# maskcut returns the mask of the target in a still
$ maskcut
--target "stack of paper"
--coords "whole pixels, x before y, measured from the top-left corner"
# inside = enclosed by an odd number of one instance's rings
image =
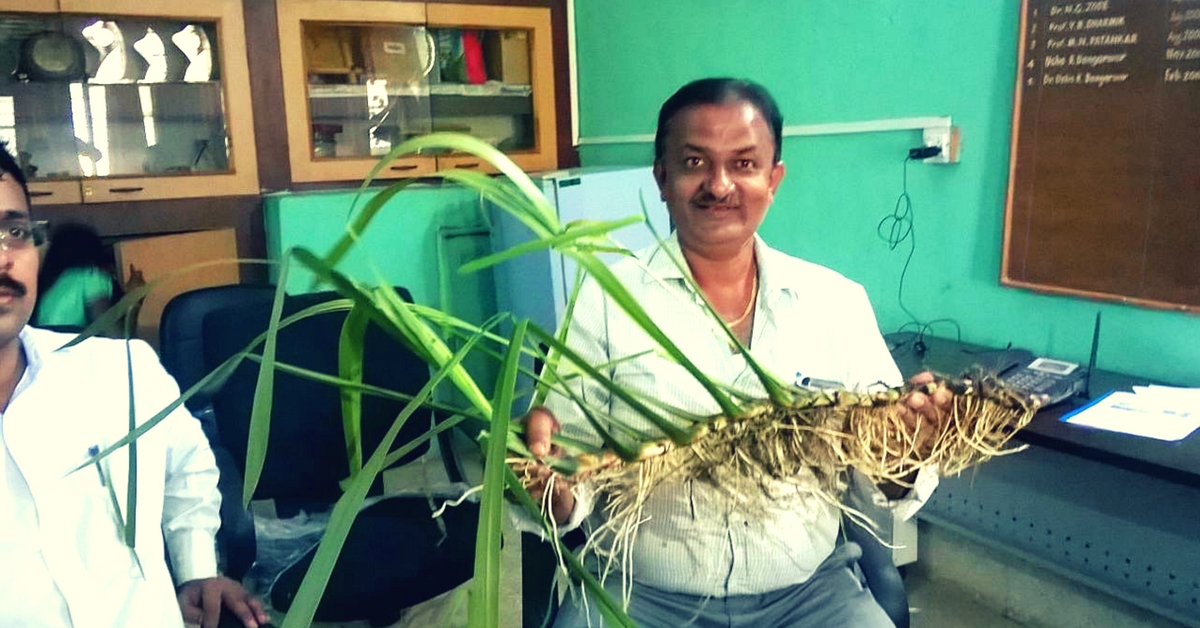
[[[1092,401],[1088,404],[1063,416],[1062,420],[1074,424],[1169,441],[1177,441],[1186,437],[1200,426],[1200,388],[1180,388],[1161,386],[1136,386],[1133,392],[1119,391],[1109,393]]]

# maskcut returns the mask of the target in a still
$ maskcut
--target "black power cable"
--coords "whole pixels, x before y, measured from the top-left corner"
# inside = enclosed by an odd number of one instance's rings
[[[903,186],[892,213],[884,217],[877,226],[877,233],[881,239],[887,242],[890,250],[894,250],[905,241],[910,242],[910,249],[906,257],[900,277],[897,292],[897,299],[900,309],[911,319],[896,330],[897,335],[911,327],[915,327],[915,333],[911,339],[915,352],[924,353],[925,345],[923,341],[924,336],[935,324],[946,323],[955,327],[957,341],[961,341],[961,328],[953,318],[942,318],[923,322],[906,306],[903,300],[904,285],[908,269],[915,252],[915,226],[912,200],[907,190],[907,165],[909,161],[926,159],[938,155],[942,150],[938,147],[921,147],[910,150],[903,163]],[[904,340],[891,347],[893,350],[909,340]]]

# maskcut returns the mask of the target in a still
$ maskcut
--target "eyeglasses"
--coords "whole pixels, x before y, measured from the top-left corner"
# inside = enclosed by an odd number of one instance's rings
[[[33,221],[17,220],[15,221],[0,221],[0,250],[19,250],[34,246],[39,246],[46,242],[48,221]]]

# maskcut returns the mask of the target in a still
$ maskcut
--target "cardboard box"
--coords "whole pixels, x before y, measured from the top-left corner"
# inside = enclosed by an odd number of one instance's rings
[[[351,74],[355,65],[352,53],[352,34],[348,28],[317,23],[304,25],[304,43],[305,66],[308,72],[322,74]]]
[[[483,41],[484,55],[488,78],[506,83],[527,85],[531,83],[530,47],[529,32],[522,30],[506,30],[504,31],[485,31]]]
[[[114,252],[123,285],[149,283],[202,262],[238,259],[235,229],[219,229],[131,239],[114,243]],[[239,264],[229,263],[198,268],[165,280],[148,293],[142,304],[138,315],[137,336],[157,348],[161,315],[166,303],[175,296],[184,292],[204,287],[240,283]]]
[[[373,79],[382,79],[387,81],[389,85],[401,85],[422,80],[428,57],[423,31],[403,26],[371,27],[364,29],[367,71]]]

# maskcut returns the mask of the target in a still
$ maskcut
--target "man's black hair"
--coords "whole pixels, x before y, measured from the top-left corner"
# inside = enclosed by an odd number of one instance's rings
[[[6,142],[0,142],[0,175],[9,176],[16,180],[21,187],[26,199],[27,206],[31,206],[31,199],[29,192],[26,178],[14,156],[10,153]]]
[[[682,110],[693,105],[734,103],[740,101],[747,102],[755,107],[763,117],[771,129],[775,145],[774,152],[774,160],[777,164],[781,160],[782,116],[775,100],[764,87],[752,81],[732,78],[706,78],[691,82],[683,86],[664,102],[660,110],[655,138],[655,162],[660,161],[664,157],[667,128],[672,119]]]

